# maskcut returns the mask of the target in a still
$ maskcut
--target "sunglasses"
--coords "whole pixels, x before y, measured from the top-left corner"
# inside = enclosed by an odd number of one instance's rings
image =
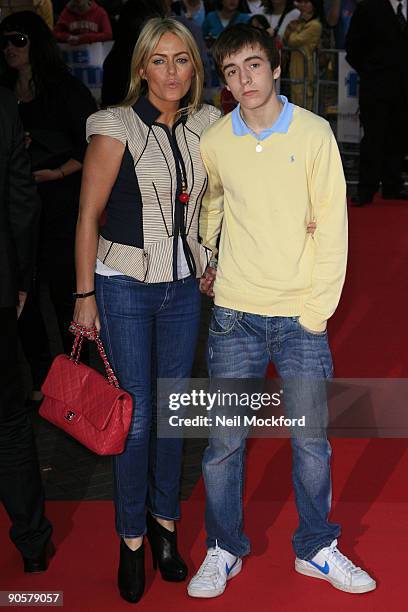
[[[13,46],[18,48],[22,48],[26,46],[29,40],[27,36],[19,33],[13,34],[4,34],[0,36],[0,49],[5,50],[9,43]]]

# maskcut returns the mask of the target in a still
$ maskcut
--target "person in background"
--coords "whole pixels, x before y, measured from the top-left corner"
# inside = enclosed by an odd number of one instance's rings
[[[170,0],[164,0],[165,10],[165,16],[175,19],[184,25],[191,33],[199,49],[200,54],[204,69],[204,86],[209,86],[211,79],[211,69],[210,60],[201,28],[192,19],[188,18],[180,10],[180,14],[176,14],[172,8],[176,5]]]
[[[250,17],[250,14],[246,12],[240,12],[240,0],[218,0],[216,5],[217,9],[207,14],[202,27],[204,38],[211,41],[215,40],[224,29],[236,23],[244,23],[248,21]]]
[[[107,12],[93,0],[70,0],[59,17],[54,29],[54,35],[59,42],[64,42],[72,45],[87,44],[112,40],[112,30],[110,21]]]
[[[281,41],[284,36],[287,26],[292,21],[298,19],[300,15],[300,11],[294,7],[293,0],[262,0],[262,5],[264,9],[264,13],[269,22],[271,30],[270,32],[274,37],[278,37]]]
[[[47,334],[39,306],[39,287],[47,284],[56,314],[65,352],[70,353],[72,345],[72,335],[67,331],[72,318],[74,303],[72,293],[75,287],[74,260],[74,241],[81,177],[82,160],[86,149],[85,126],[87,117],[95,111],[96,105],[88,89],[77,79],[72,76],[60,56],[56,42],[51,31],[40,17],[30,10],[10,15],[0,23],[1,44],[0,69],[3,84],[13,91],[19,103],[18,107],[26,135],[26,144],[42,207],[37,259],[35,273],[36,279],[19,322],[20,336],[24,351],[31,368],[35,400],[40,400],[39,390],[51,364],[51,356]]]
[[[263,14],[265,11],[262,0],[244,0],[246,1],[243,3],[244,7],[248,10],[245,12],[248,12],[252,14]]]
[[[290,78],[294,80],[301,80],[305,78],[305,56],[295,50],[300,48],[306,56],[307,74],[307,79],[306,83],[291,83],[291,101],[298,106],[302,106],[309,110],[312,110],[313,104],[313,87],[314,69],[313,54],[319,44],[322,31],[322,9],[320,0],[295,0],[295,7],[299,9],[300,13],[299,18],[290,22],[287,27],[284,34],[283,39],[284,44],[292,49],[290,60],[289,71]],[[305,98],[305,85],[306,87],[306,101]]]
[[[183,0],[183,8],[181,14],[185,16],[188,20],[193,20],[196,25],[200,27],[203,25],[206,15],[205,8],[204,4],[202,0]]]
[[[117,35],[117,26],[120,14],[124,4],[124,0],[98,0],[99,6],[103,8],[106,12],[109,18],[112,29],[112,39],[115,40]]]
[[[54,24],[53,4],[52,4],[51,0],[39,0],[34,2],[35,12],[42,18],[51,30],[53,30]]]
[[[268,20],[264,14],[253,14],[250,18],[248,22],[248,24],[252,26],[266,31],[269,33],[270,29],[270,24]]]
[[[201,158],[199,143],[202,131],[220,117],[218,109],[202,103],[203,68],[198,48],[189,30],[175,19],[154,18],[148,21],[139,35],[132,58],[129,91],[122,104],[97,112],[87,121],[87,136],[90,141],[85,160],[76,242],[77,296],[74,318],[79,324],[100,329],[108,357],[122,387],[133,396],[134,412],[124,452],[114,457],[116,528],[121,541],[118,586],[122,599],[136,604],[143,595],[145,580],[143,539],[146,532],[152,552],[154,567],[158,566],[164,580],[182,582],[187,577],[187,566],[178,553],[176,523],[180,516],[179,495],[183,440],[157,437],[156,385],[159,378],[190,378],[198,334],[201,304],[198,280],[208,264],[207,251],[199,242],[198,220],[201,201],[207,185],[207,175]],[[98,220],[106,209],[106,223],[100,229]]]
[[[327,25],[334,28],[335,45],[337,49],[345,49],[346,36],[350,25],[351,18],[357,5],[357,0],[326,0],[324,7]]]
[[[133,51],[141,29],[145,21],[152,17],[165,15],[167,8],[163,0],[127,0],[122,8],[117,26],[117,35],[111,50],[105,59],[103,66],[103,78],[101,96],[102,107],[118,104],[124,100],[129,86],[130,67]]]
[[[360,144],[360,159],[358,192],[352,203],[360,206],[371,203],[381,181],[383,199],[408,199],[408,192],[403,184],[402,171],[403,161],[407,152],[408,130],[408,28],[407,3],[394,0],[363,0],[357,7],[351,19],[350,26],[346,39],[347,62],[358,72],[360,78],[359,95],[360,120],[365,132]]]
[[[30,162],[25,148],[24,135],[15,98],[8,89],[0,88],[0,322],[1,331],[0,340],[0,500],[3,504],[11,521],[10,537],[22,556],[25,572],[41,572],[46,570],[54,549],[51,539],[52,527],[44,514],[44,495],[34,438],[30,420],[24,405],[18,358],[18,343],[17,320],[21,313],[32,281],[35,241],[39,204],[30,168]],[[1,36],[0,43],[3,48],[6,41]]]

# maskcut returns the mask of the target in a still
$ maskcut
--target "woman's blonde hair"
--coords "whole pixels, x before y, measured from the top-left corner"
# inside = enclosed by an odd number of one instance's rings
[[[172,18],[164,18],[156,17],[148,20],[141,31],[133,52],[131,64],[131,76],[130,83],[127,95],[121,105],[124,106],[131,106],[143,95],[147,93],[147,86],[146,81],[141,78],[140,73],[141,69],[145,71],[149,60],[157,46],[162,36],[167,33],[171,33],[179,37],[186,47],[192,61],[193,67],[193,75],[189,95],[188,104],[182,108],[177,112],[186,111],[191,113],[197,111],[201,105],[204,76],[204,72],[199,50],[191,33],[183,24]]]

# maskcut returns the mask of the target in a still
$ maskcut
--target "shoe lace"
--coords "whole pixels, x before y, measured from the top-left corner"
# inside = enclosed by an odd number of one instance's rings
[[[329,554],[332,561],[341,569],[346,573],[354,573],[362,570],[361,568],[356,566],[350,559],[340,552],[336,545],[336,542],[334,541],[329,548],[331,549]]]
[[[199,571],[200,577],[205,578],[210,578],[216,574],[220,556],[220,549],[217,547],[208,550],[206,557]]]

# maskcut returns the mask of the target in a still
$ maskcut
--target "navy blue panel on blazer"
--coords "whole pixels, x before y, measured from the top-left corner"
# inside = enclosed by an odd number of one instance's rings
[[[106,223],[101,229],[101,235],[106,239],[115,242],[120,235],[121,244],[142,248],[144,247],[143,224],[142,207],[143,209],[141,194],[135,170],[132,156],[127,146],[126,146],[121,165],[117,178],[113,187],[106,210],[107,216]]]

